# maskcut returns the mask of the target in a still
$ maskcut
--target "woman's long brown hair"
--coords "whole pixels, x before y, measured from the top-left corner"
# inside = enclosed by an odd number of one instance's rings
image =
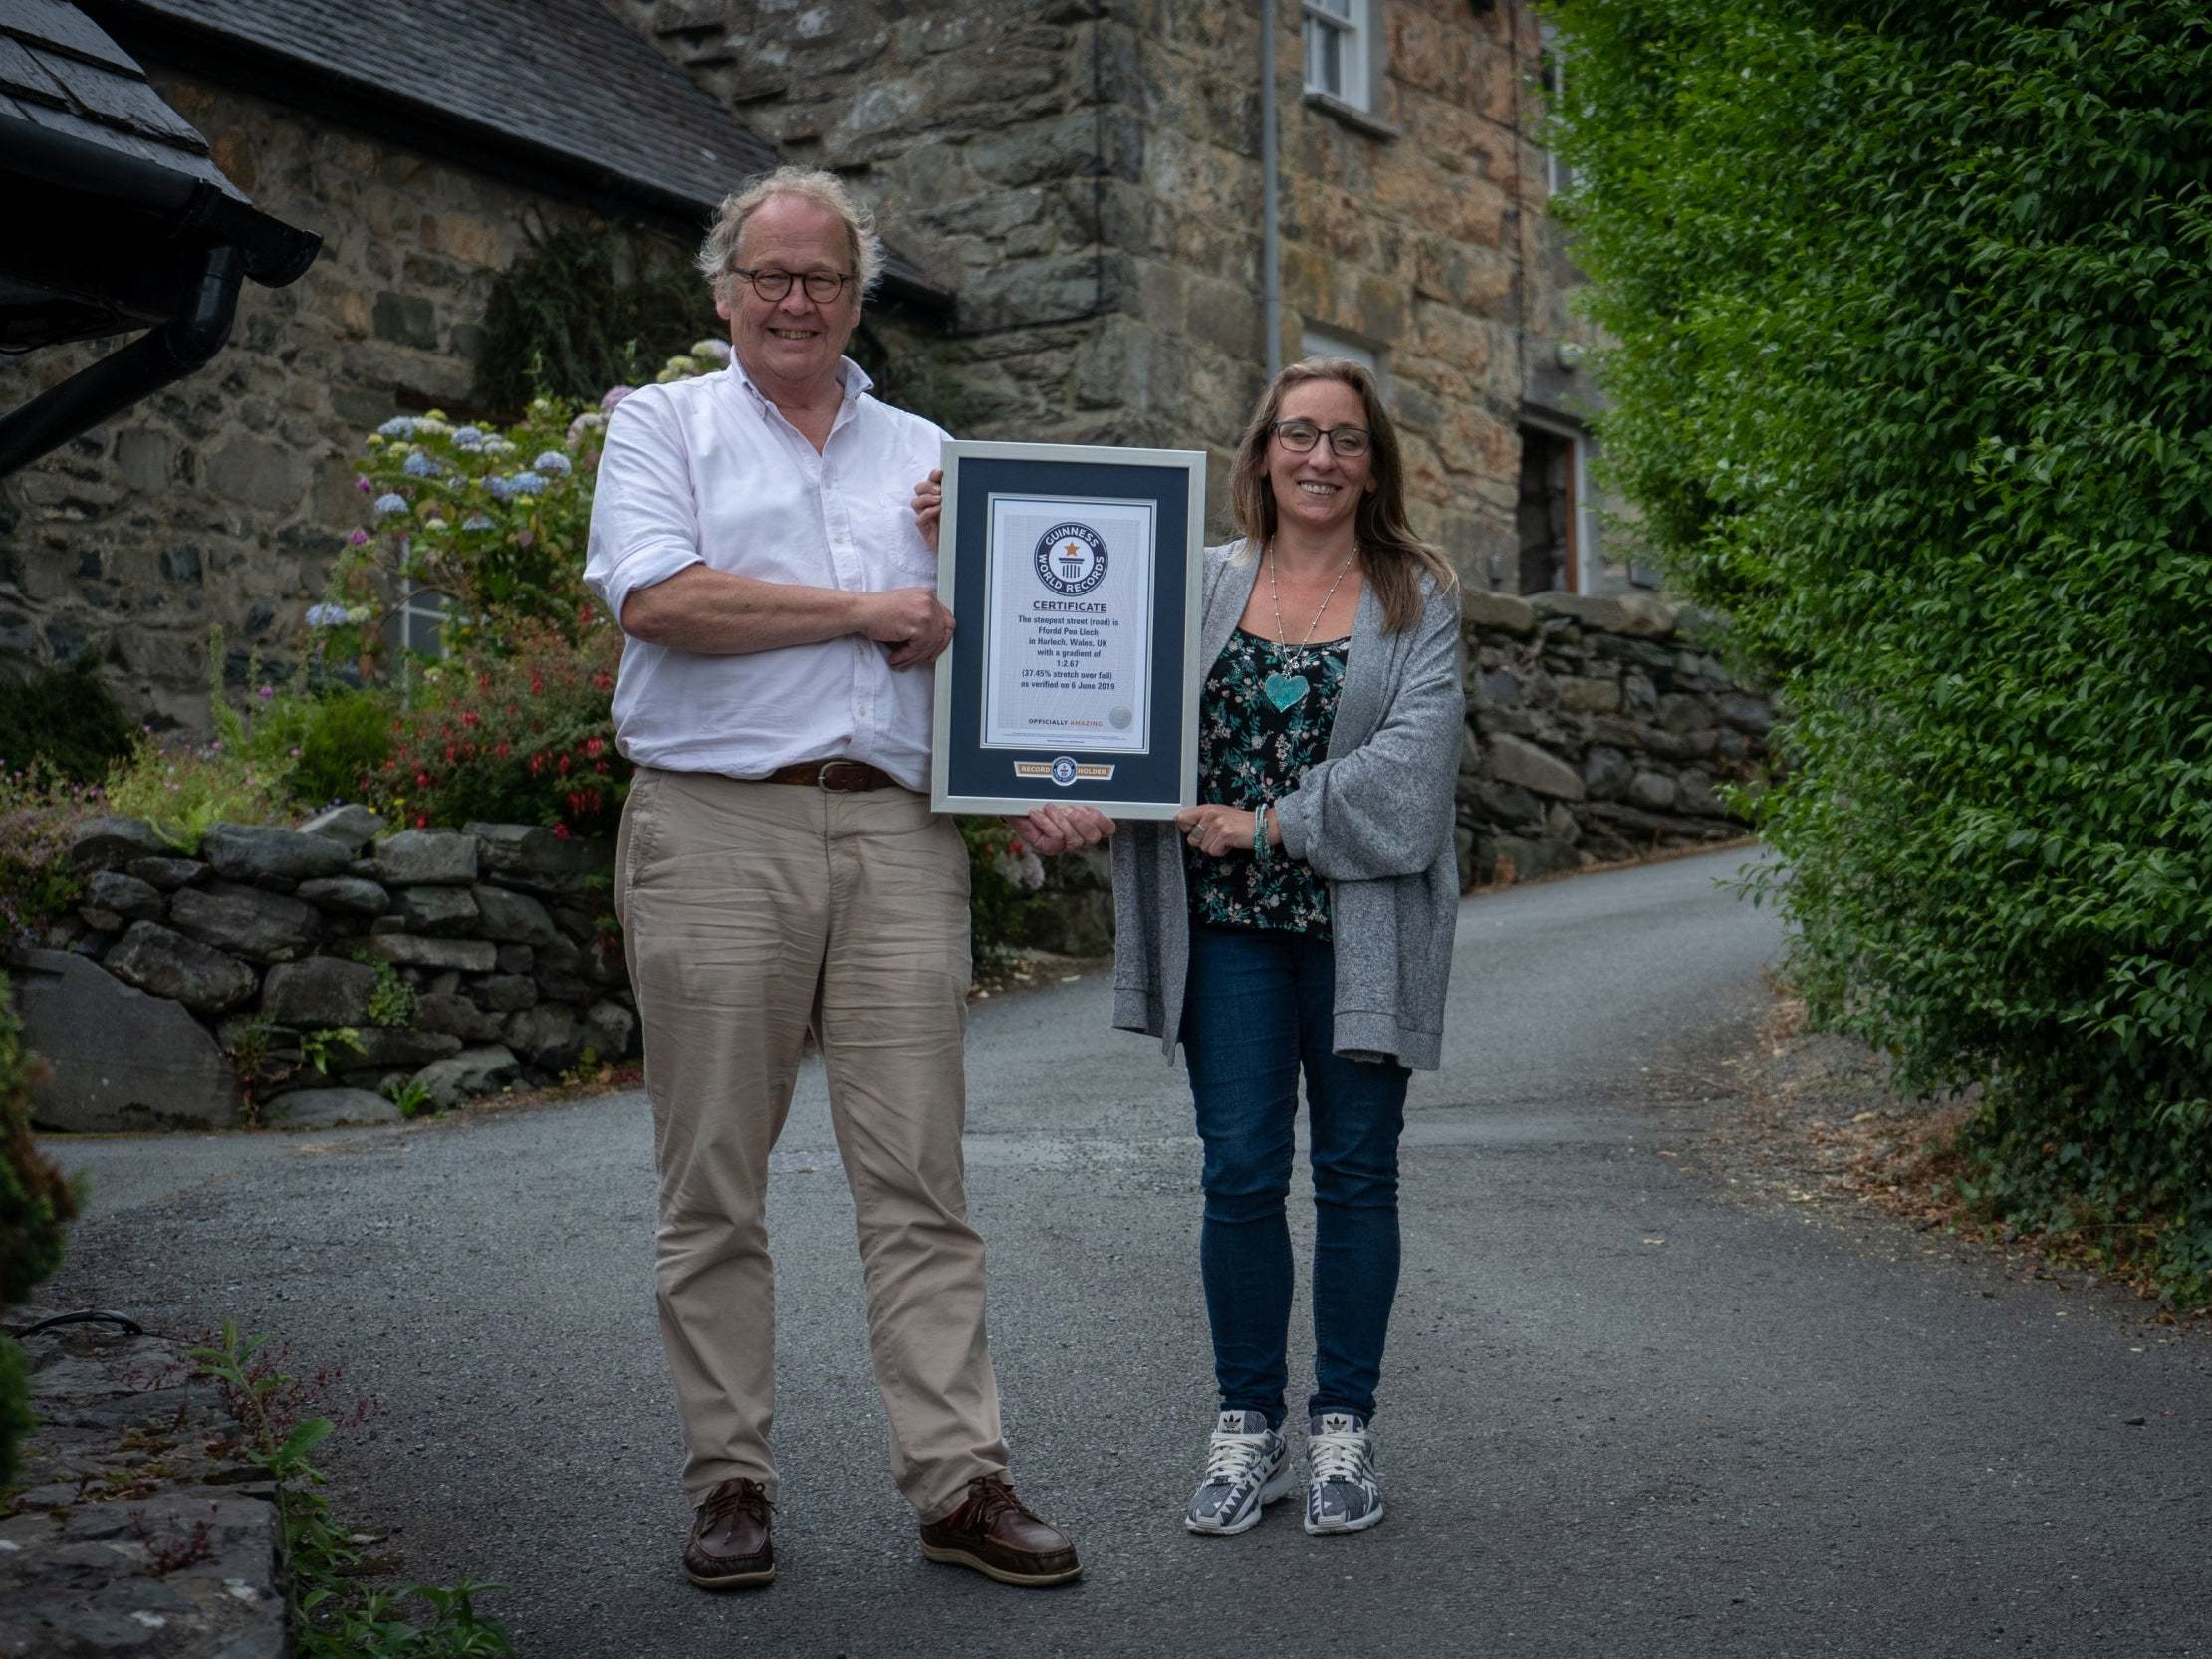
[[[1456,592],[1458,576],[1440,551],[1413,534],[1405,514],[1400,451],[1394,428],[1370,373],[1358,363],[1342,357],[1314,357],[1286,366],[1276,375],[1261,398],[1240,441],[1232,473],[1232,510],[1250,551],[1257,553],[1273,539],[1277,524],[1276,508],[1266,469],[1267,447],[1285,395],[1293,385],[1329,379],[1350,386],[1360,397],[1370,438],[1371,474],[1376,487],[1362,495],[1356,510],[1354,533],[1365,577],[1383,610],[1385,631],[1395,633],[1413,625],[1424,605],[1419,577],[1428,573],[1445,592]]]

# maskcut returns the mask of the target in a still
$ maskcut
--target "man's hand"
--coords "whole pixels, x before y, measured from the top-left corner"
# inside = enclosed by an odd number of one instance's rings
[[[1220,857],[1233,850],[1251,850],[1254,845],[1255,813],[1251,810],[1214,804],[1205,804],[1181,810],[1174,821],[1189,844],[1207,856]],[[1281,837],[1277,819],[1271,811],[1268,819],[1270,846],[1279,845]]]
[[[1071,804],[1041,803],[1026,816],[1008,821],[1013,832],[1043,856],[1084,849],[1111,836],[1115,829],[1114,821],[1091,807]]]
[[[933,552],[939,547],[939,531],[943,498],[941,469],[936,469],[914,487],[912,509],[922,538]]]
[[[953,616],[926,588],[901,588],[865,595],[860,632],[889,648],[889,666],[895,670],[929,663],[948,646],[954,626]]]

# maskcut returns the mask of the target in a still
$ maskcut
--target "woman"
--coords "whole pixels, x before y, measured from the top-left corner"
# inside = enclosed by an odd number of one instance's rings
[[[1458,893],[1453,837],[1455,778],[1464,735],[1456,585],[1451,568],[1406,525],[1397,439],[1369,374],[1352,361],[1320,358],[1287,367],[1267,389],[1240,443],[1231,489],[1242,539],[1206,554],[1199,801],[1173,822],[1123,824],[1115,843],[1116,1025],[1184,1045],[1204,1151],[1201,1265],[1220,1400],[1204,1476],[1185,1517],[1196,1533],[1242,1533],[1293,1481],[1283,1427],[1293,1267],[1286,1214],[1300,1074],[1306,1079],[1317,1218],[1314,1288],[1316,1387],[1308,1402],[1306,1531],[1317,1534],[1362,1531],[1385,1513],[1369,1427],[1398,1266],[1397,1147],[1410,1068],[1435,1068]],[[1114,829],[1095,811],[1053,806],[1026,821],[1044,852],[1088,843]]]

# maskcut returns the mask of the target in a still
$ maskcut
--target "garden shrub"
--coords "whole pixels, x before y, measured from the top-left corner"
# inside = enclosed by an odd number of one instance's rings
[[[546,825],[560,834],[613,835],[617,826],[632,769],[614,748],[611,699],[623,641],[614,624],[600,617],[573,642],[543,622],[520,627],[505,650],[478,649],[424,671],[426,698],[397,719],[390,752],[369,781],[369,801],[392,823],[414,826],[459,826],[473,821]]]
[[[94,659],[86,655],[70,666],[39,671],[18,683],[0,683],[0,769],[26,771],[46,763],[64,780],[96,784],[132,745],[133,727],[100,676]]]
[[[65,781],[47,762],[22,771],[0,771],[0,926],[11,940],[33,937],[45,923],[73,909],[85,891],[83,877],[68,854],[72,828],[82,819],[105,809],[99,788]]]
[[[527,251],[495,280],[488,300],[477,363],[476,399],[487,408],[518,411],[536,397],[597,398],[607,386],[637,380],[654,344],[682,340],[713,321],[712,299],[682,250],[641,245],[605,226],[552,229],[526,226]]]
[[[1988,1084],[1969,1134],[1967,1194],[1993,1216],[2089,1241],[2191,1299],[2212,1293],[2212,113],[2201,94],[2212,56],[2201,7],[2174,0],[1863,7],[1828,0],[1557,0],[1575,103],[1556,137],[1578,183],[1567,206],[1598,319],[1618,342],[1600,364],[1614,408],[1602,428],[1615,474],[1642,511],[1643,533],[1688,595],[1733,613],[1735,646],[1780,677],[1786,765],[1758,821],[1785,867],[1760,881],[1795,923],[1791,967],[1817,1020],[1889,1050],[1908,1087]]]
[[[43,1062],[25,1049],[6,980],[0,976],[0,1311],[16,1304],[60,1265],[66,1227],[77,1211],[77,1196],[60,1170],[37,1150],[30,1130],[30,1097],[42,1079]],[[0,1336],[0,1490],[15,1478],[17,1442],[31,1424],[21,1352],[13,1337]]]

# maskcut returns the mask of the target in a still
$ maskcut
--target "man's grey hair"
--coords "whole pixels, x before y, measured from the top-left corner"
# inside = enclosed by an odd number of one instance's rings
[[[719,298],[724,296],[744,227],[751,215],[773,197],[795,197],[809,201],[836,215],[845,225],[859,295],[863,301],[871,296],[881,276],[885,253],[871,211],[857,201],[841,180],[828,171],[785,166],[761,177],[723,200],[699,251],[696,264]]]

